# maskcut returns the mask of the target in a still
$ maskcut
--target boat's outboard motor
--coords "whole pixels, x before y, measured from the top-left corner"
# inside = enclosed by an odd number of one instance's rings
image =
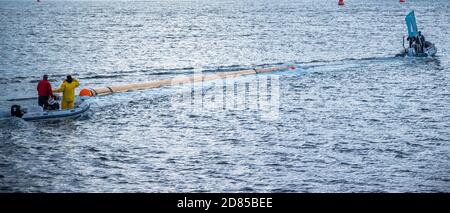
[[[21,118],[24,114],[24,111],[22,110],[20,105],[14,105],[12,106],[11,107],[11,116],[17,117]]]

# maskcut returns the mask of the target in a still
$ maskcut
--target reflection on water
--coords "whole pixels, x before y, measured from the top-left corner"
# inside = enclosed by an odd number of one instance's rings
[[[125,93],[93,98],[90,112],[76,120],[28,122],[15,118],[0,118],[0,192],[250,192],[438,192],[449,192],[450,160],[449,72],[448,1],[413,1],[403,4],[393,1],[355,1],[338,8],[335,1],[221,1],[192,0],[188,1],[94,1],[42,2],[37,6],[26,1],[5,1],[0,4],[0,91],[0,111],[7,115],[12,102],[32,107],[36,100],[7,100],[34,97],[36,82],[46,72],[55,88],[69,72],[80,80],[83,88],[171,78],[203,71],[207,74],[274,65],[295,64],[298,68],[294,70],[150,90]],[[415,9],[419,26],[426,37],[438,47],[437,58],[394,58],[401,45],[401,37],[405,34],[404,15],[411,9]]]

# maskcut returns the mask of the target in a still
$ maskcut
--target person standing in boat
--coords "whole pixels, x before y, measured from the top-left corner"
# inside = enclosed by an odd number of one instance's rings
[[[75,98],[75,88],[79,87],[79,82],[70,75],[68,75],[66,79],[67,80],[64,80],[59,89],[53,90],[54,93],[61,92],[63,93],[63,97],[61,103],[61,108],[62,110],[66,109],[70,109],[74,108]]]
[[[417,36],[418,44],[419,42],[420,52],[422,53],[424,52],[425,42],[425,38],[421,33],[421,31],[419,31]]]
[[[51,85],[48,80],[48,75],[43,75],[43,79],[39,81],[38,86],[37,84],[38,98],[38,105],[42,107],[43,107],[44,110],[47,110],[49,107],[48,102],[50,97],[54,97]]]
[[[408,37],[407,40],[409,43],[409,48],[412,48],[413,44],[414,40],[415,42],[415,37]]]

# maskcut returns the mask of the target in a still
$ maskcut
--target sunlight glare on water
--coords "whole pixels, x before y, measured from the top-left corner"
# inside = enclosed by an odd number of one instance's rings
[[[266,0],[244,1],[237,0],[133,1],[9,1],[1,0],[0,5],[0,109],[3,116],[0,120],[0,192],[364,192],[450,192],[450,84],[450,36],[450,0],[408,1],[402,4],[394,0],[346,1],[346,7],[337,7],[337,1],[307,0],[272,1]],[[77,89],[188,76],[200,72],[210,74],[257,67],[286,65],[294,64],[298,69],[270,74],[242,76],[237,78],[96,97],[91,100],[91,110],[81,118],[73,120],[33,122],[7,117],[13,99],[36,96],[36,84],[43,74],[49,74],[52,86],[57,88],[68,73],[80,80],[81,86]],[[402,49],[402,37],[407,32],[403,17],[414,8],[418,26],[428,40],[436,44],[438,52],[435,58],[415,59],[393,57]],[[30,106],[37,103],[29,101],[21,103]]]

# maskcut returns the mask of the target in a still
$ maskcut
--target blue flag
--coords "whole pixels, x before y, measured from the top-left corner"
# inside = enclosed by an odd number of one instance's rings
[[[410,37],[414,37],[416,36],[418,31],[417,28],[415,17],[414,11],[411,11],[405,18],[406,23],[408,30],[408,36]]]

